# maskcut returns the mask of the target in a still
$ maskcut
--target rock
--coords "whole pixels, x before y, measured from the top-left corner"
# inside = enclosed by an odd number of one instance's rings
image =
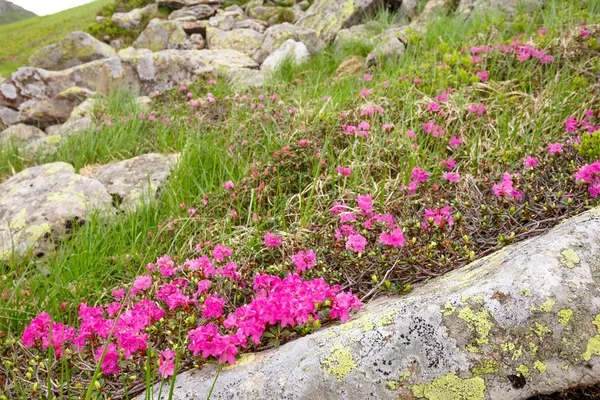
[[[243,68],[250,69],[254,69],[258,68],[258,64],[245,54],[234,50],[221,50],[205,49],[199,51],[200,57],[211,65],[220,76],[226,76],[231,69],[238,69]]]
[[[348,322],[326,328],[275,349],[241,356],[236,365],[222,369],[212,399],[377,399],[420,399],[521,400],[537,395],[598,383],[600,379],[600,275],[598,268],[600,210],[596,209],[562,223],[545,235],[505,248],[498,252],[419,286],[400,298],[382,298],[371,303]],[[200,370],[186,371],[176,378],[173,400],[190,400],[205,399],[213,383],[217,368],[216,364],[207,364]]]
[[[38,128],[20,123],[19,124],[13,125],[9,127],[0,133],[0,143],[13,142],[19,144],[27,143],[32,141],[46,136],[46,133]]]
[[[8,126],[18,123],[19,119],[19,113],[9,108],[0,106],[0,121],[3,125]]]
[[[224,11],[229,12],[241,12],[243,15],[243,10],[239,5],[235,4],[230,6],[229,6],[225,8],[224,7]]]
[[[77,87],[73,87],[62,92],[50,100],[33,101],[23,104],[21,108],[20,121],[27,124],[35,124],[44,127],[55,124],[65,122],[70,116],[74,108],[83,102],[86,97],[93,95],[93,93],[87,89]]]
[[[122,211],[129,210],[133,211],[142,202],[147,202],[155,198],[170,176],[172,168],[176,165],[179,155],[167,155],[152,153],[136,157],[131,159],[86,170],[86,174],[102,182],[110,194],[116,197]]]
[[[214,8],[208,5],[204,4],[200,4],[195,6],[182,8],[171,13],[168,18],[170,20],[186,17],[192,17],[196,19],[201,19],[213,16],[216,12]]]
[[[70,233],[74,226],[83,223],[93,210],[98,210],[105,215],[114,212],[111,197],[99,181],[76,174],[73,166],[62,162],[56,162],[26,169],[0,184],[0,260],[9,260],[13,254],[18,257],[26,255],[30,249],[34,255],[39,255],[52,249],[52,239]]]
[[[186,7],[191,7],[199,5],[212,5],[219,6],[224,1],[220,0],[157,0],[158,6],[160,7],[164,7],[172,9],[180,9]]]
[[[476,9],[480,9],[484,11],[488,9],[499,9],[509,14],[513,14],[517,12],[519,6],[524,8],[527,11],[531,11],[535,8],[544,4],[544,0],[461,0],[457,10],[458,13],[465,14],[469,13]]]
[[[104,16],[96,16],[95,20],[97,24],[102,24],[106,19],[106,17]]]
[[[139,96],[141,97],[137,97],[134,101],[134,103],[138,108],[139,110],[143,112],[148,113],[151,111],[152,101],[151,97],[145,96]]]
[[[261,44],[263,40],[264,35],[252,29],[234,29],[230,31],[212,30],[215,28],[207,28],[207,42],[209,48],[218,50],[223,49],[235,50],[250,55],[254,54]]]
[[[49,72],[45,70],[31,67],[24,67],[19,69],[0,83],[0,106],[4,106],[16,109],[24,102],[28,100],[42,100],[47,99],[55,94],[50,86],[46,82],[49,76]]]
[[[32,55],[29,61],[32,66],[54,71],[62,70],[92,61],[116,56],[115,50],[108,45],[99,41],[92,36],[83,32],[78,31],[70,34],[65,37],[57,43],[42,48]]]
[[[416,21],[421,23],[424,22],[429,21],[433,18],[439,15],[448,15],[453,9],[454,4],[454,0],[429,0],[426,4],[423,10]]]
[[[110,46],[117,50],[123,47],[125,43],[124,42],[124,41],[120,39],[115,39],[117,40],[111,40],[110,42]]]
[[[26,146],[25,151],[30,154],[37,155],[48,155],[55,154],[63,140],[63,136],[52,134],[32,141]]]
[[[316,54],[324,50],[325,44],[318,36],[316,31],[288,23],[284,23],[268,28],[265,32],[264,39],[259,50],[255,53],[253,57],[257,62],[262,63],[270,54],[276,50],[286,41],[290,39],[304,43],[311,54]]]
[[[350,56],[341,63],[336,70],[334,74],[334,81],[340,80],[349,77],[362,77],[366,72],[366,64],[364,59],[358,56]]]
[[[277,50],[267,57],[261,66],[261,70],[268,71],[276,71],[285,60],[288,59],[293,63],[300,64],[308,61],[310,57],[309,51],[304,43],[289,39],[280,46]]]
[[[159,52],[153,53],[145,49],[138,50],[132,49],[125,49],[119,53],[126,61],[128,65],[132,66],[137,73],[140,86],[139,93],[143,95],[148,95],[153,93],[157,90],[161,92],[185,84],[189,84],[201,78],[213,76],[214,70],[205,56],[204,50],[164,50]]]
[[[139,28],[143,20],[152,16],[153,15],[158,13],[158,8],[157,4],[150,4],[143,8],[131,10],[130,12],[124,13],[114,13],[111,18],[111,22],[115,25],[123,29],[128,30]]]
[[[140,49],[143,48],[153,51],[158,51],[168,49],[172,49],[183,48],[188,37],[178,21],[168,21],[156,19],[153,19],[132,45],[132,47]]]
[[[397,13],[400,19],[405,18],[411,21],[418,16],[418,7],[417,0],[403,0]]]
[[[180,24],[183,30],[189,35],[194,34],[201,34],[204,38],[206,35],[206,29],[208,25],[208,20],[197,20],[192,17],[188,17],[184,18],[176,19]]]
[[[97,104],[96,98],[88,98],[80,104],[74,108],[69,117],[69,120],[75,120],[87,117],[93,117],[93,111]]]
[[[208,26],[224,31],[229,31],[233,29],[235,24],[235,19],[230,15],[216,15],[218,16],[211,17],[208,21]]]
[[[238,21],[239,20],[243,20],[248,18],[240,8],[232,10],[227,10],[217,9],[215,13],[219,16],[230,16],[235,19],[234,20]]]
[[[264,71],[242,68],[233,68],[227,73],[226,78],[233,88],[242,90],[251,87],[260,87],[264,84],[265,76]]]
[[[246,9],[246,14],[251,18],[266,21],[273,17],[277,15],[279,11],[279,7],[265,6],[260,5],[252,7],[248,6]]]
[[[233,28],[240,29],[252,29],[260,33],[264,33],[267,28],[268,24],[263,21],[252,19],[246,19],[239,21],[235,21]]]
[[[346,44],[359,42],[368,45],[373,45],[373,37],[380,33],[383,28],[379,22],[375,21],[366,22],[368,23],[356,25],[346,29],[343,29],[338,32],[334,41],[334,47],[337,49],[341,49]]]
[[[62,126],[62,124],[58,124],[56,125],[51,125],[45,128],[45,132],[48,136],[59,135],[60,129]]]
[[[201,50],[205,48],[206,47],[206,43],[203,36],[200,34],[192,34],[188,40],[186,44],[186,48],[190,50]]]
[[[375,49],[373,51],[378,58],[388,58],[397,59],[403,56],[405,52],[407,43],[406,33],[407,27],[402,27],[400,28],[391,28],[378,35],[373,38],[373,42],[376,43]]]
[[[58,133],[59,135],[64,137],[78,134],[95,129],[95,126],[93,122],[91,117],[87,116],[82,118],[74,119],[67,120],[64,124],[60,126]]]
[[[306,16],[296,23],[298,25],[315,30],[320,38],[328,43],[333,42],[337,33],[340,29],[349,27],[360,23],[364,16],[377,10],[377,9],[383,2],[379,0],[315,0],[312,6],[306,11]]]

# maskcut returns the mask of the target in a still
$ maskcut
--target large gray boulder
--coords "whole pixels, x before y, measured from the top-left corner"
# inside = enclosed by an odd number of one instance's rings
[[[32,141],[46,136],[45,132],[38,128],[30,125],[20,124],[21,123],[10,126],[6,129],[0,133],[0,143],[15,142],[13,143],[19,144],[28,143]]]
[[[99,41],[92,36],[83,32],[77,31],[69,34],[57,43],[42,48],[35,53],[29,59],[31,66],[55,71],[62,70],[92,61],[116,56],[115,50],[109,45]]]
[[[326,42],[331,43],[340,29],[349,27],[360,23],[365,16],[376,11],[383,3],[381,0],[315,0],[312,6],[306,11],[306,15],[296,23],[298,25],[315,30],[320,38]]]
[[[57,162],[27,169],[15,175],[0,185],[0,260],[6,260],[14,256],[18,257],[26,254],[31,250],[35,256],[52,249],[52,239],[70,233],[73,227],[84,222],[93,210],[108,214],[113,213],[112,198],[99,181],[76,174],[72,165],[61,162]]]
[[[216,73],[221,76],[226,76],[231,69],[254,69],[258,68],[258,64],[245,54],[235,50],[221,50],[205,49],[199,51],[199,57],[200,57],[207,62],[214,68]]]
[[[172,9],[180,9],[186,7],[191,7],[204,4],[205,5],[210,5],[219,6],[224,2],[221,0],[157,0],[158,7],[166,7]]]
[[[133,211],[141,203],[147,203],[155,198],[167,181],[178,160],[178,154],[167,155],[155,153],[150,153],[127,160],[93,168],[87,169],[84,174],[103,183],[109,193],[117,199],[122,211]]]
[[[144,19],[149,17],[158,12],[158,5],[154,3],[155,4],[150,4],[143,8],[139,9],[135,9],[129,12],[125,13],[114,13],[111,18],[111,22],[115,25],[121,28],[126,30],[130,30],[138,28],[141,24]]]
[[[485,400],[526,399],[532,396],[600,382],[600,209],[595,209],[561,224],[545,235],[504,249],[460,269],[421,285],[403,297],[381,299],[370,304],[347,323],[332,326],[272,350],[241,356],[236,365],[221,370],[211,399],[308,399],[312,400],[341,399],[355,400],[374,399]],[[206,364],[202,369],[185,372],[176,378],[173,400],[197,400],[206,398],[216,375],[216,364]]]
[[[63,123],[71,116],[72,111],[88,97],[93,95],[93,92],[87,89],[78,87],[72,87],[60,93],[51,99],[28,102],[21,105],[20,121],[27,124],[32,124],[43,127]]]
[[[157,19],[153,19],[132,45],[135,48],[144,48],[153,51],[158,51],[168,49],[180,49],[184,48],[187,39],[187,35],[178,21],[170,21]]]
[[[16,111],[9,108],[0,106],[0,121],[3,125],[8,126],[18,123],[19,119],[19,113]]]
[[[260,87],[264,84],[265,78],[265,72],[258,70],[243,68],[233,68],[228,71],[226,78],[230,85],[236,89],[243,90],[252,87]]]
[[[283,23],[269,28],[265,31],[264,39],[259,48],[253,56],[254,61],[261,63],[272,53],[280,47],[285,42],[290,39],[304,43],[311,54],[316,54],[322,51],[326,44],[320,39],[315,30],[310,29],[288,23]]]
[[[204,4],[200,4],[195,6],[189,7],[185,7],[181,9],[174,11],[169,15],[168,19],[171,20],[187,17],[192,17],[196,19],[201,19],[205,18],[210,17],[215,14],[216,10],[212,7],[208,5]]]
[[[305,44],[301,42],[298,42],[292,39],[289,39],[280,46],[277,50],[267,57],[261,66],[261,70],[266,71],[277,71],[284,61],[288,60],[294,64],[301,64],[306,62],[310,59],[310,54]]]
[[[264,35],[252,29],[234,29],[227,31],[220,30],[209,27],[207,30],[207,43],[209,49],[220,50],[226,49],[231,50],[235,50],[251,56],[253,54],[257,51],[263,41]]]

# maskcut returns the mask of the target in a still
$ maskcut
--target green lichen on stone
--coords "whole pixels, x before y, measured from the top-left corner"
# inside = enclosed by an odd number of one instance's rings
[[[25,209],[21,209],[17,215],[12,218],[8,225],[9,226],[11,230],[19,230],[23,228],[24,228],[26,222],[27,210]]]
[[[36,242],[48,233],[52,232],[50,224],[46,223],[42,223],[38,225],[33,225],[25,229],[25,232],[28,236],[27,241],[30,243],[34,243]]]
[[[547,334],[551,332],[550,328],[547,326],[543,324],[538,322],[534,322],[535,328],[531,328],[532,331],[536,333],[538,337],[542,338]]]
[[[516,348],[515,347],[514,343],[510,342],[506,342],[508,343],[502,343],[500,346],[502,350],[502,351],[506,352],[508,351],[512,351]]]
[[[497,361],[493,360],[483,360],[480,364],[472,369],[472,373],[476,376],[488,374],[493,374],[499,371],[498,366]]]
[[[454,373],[450,373],[442,377],[436,378],[429,384],[420,384],[414,385],[411,389],[415,397],[424,398],[431,400],[483,400],[486,387],[484,380],[479,377],[465,379],[459,377]]]
[[[555,300],[553,298],[549,297],[547,297],[545,301],[540,305],[539,310],[539,311],[544,312],[551,312],[555,304]],[[534,307],[533,309],[532,307],[532,311],[535,311]]]
[[[531,289],[527,288],[525,288],[520,291],[521,294],[525,296],[529,296],[531,292]]]
[[[490,317],[490,313],[484,308],[476,312],[474,312],[470,307],[465,307],[458,313],[458,317],[467,323],[469,330],[477,335],[476,342],[480,345],[489,343],[488,335],[493,325]]]
[[[522,356],[523,352],[522,346],[521,346],[513,352],[512,359],[514,361],[518,360],[521,356]]]
[[[569,364],[565,364],[561,369],[564,371],[568,371],[569,367]]]
[[[536,360],[534,363],[533,367],[538,370],[540,374],[542,374],[546,372],[547,368],[545,364],[541,361],[540,360]]]
[[[560,325],[566,326],[568,323],[573,313],[573,309],[561,309],[557,314],[559,318],[558,321]]]
[[[386,387],[391,390],[398,390],[399,386],[400,386],[398,382],[391,380],[386,382]]]
[[[530,353],[533,355],[535,355],[537,352],[539,348],[535,343],[530,342],[529,345],[530,349]]]
[[[597,328],[599,334],[596,335],[589,339],[586,347],[586,351],[582,354],[582,358],[588,362],[593,356],[600,355],[600,314],[598,314],[592,322]]]
[[[529,367],[523,364],[520,364],[516,369],[516,370],[521,376],[525,378],[529,377],[530,373]]]
[[[570,249],[566,249],[562,251],[559,253],[558,258],[562,265],[572,269],[573,268],[578,264],[580,263],[580,258],[576,252],[574,250]]]
[[[382,316],[379,320],[375,325],[378,327],[380,327],[392,324],[394,322],[394,318],[393,318],[397,313],[398,315],[398,310],[396,309],[391,309],[386,311],[385,311]]]
[[[255,362],[257,358],[257,355],[252,353],[245,353],[247,354],[243,354],[236,360],[235,364],[231,365],[226,365],[221,368],[224,370],[228,370],[240,367],[246,365],[248,365]]]
[[[341,382],[346,375],[357,368],[358,366],[355,362],[349,350],[341,344],[336,344],[331,348],[331,352],[329,356],[321,362],[322,366],[329,374],[334,376]]]
[[[440,311],[444,316],[449,316],[453,314],[456,310],[456,309],[450,302],[446,302],[444,306],[444,309]]]

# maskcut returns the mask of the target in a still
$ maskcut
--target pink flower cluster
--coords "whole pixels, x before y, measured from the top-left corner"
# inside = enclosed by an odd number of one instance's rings
[[[518,200],[522,200],[522,193],[514,188],[513,177],[510,173],[504,173],[502,181],[500,184],[493,185],[493,190],[495,195],[499,198],[506,198],[510,199],[514,198]]]
[[[586,183],[588,186],[588,191],[591,196],[595,198],[600,194],[600,162],[598,160],[591,164],[586,164],[579,169],[575,174],[575,179],[580,182]]]

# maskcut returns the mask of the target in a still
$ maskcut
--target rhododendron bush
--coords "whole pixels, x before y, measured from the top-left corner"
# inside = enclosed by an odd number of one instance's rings
[[[307,280],[295,273],[282,278],[265,274],[256,274],[252,283],[241,280],[237,265],[231,261],[233,250],[217,243],[212,250],[212,258],[206,255],[187,260],[178,266],[167,254],[146,267],[148,274],[137,277],[130,287],[112,289],[113,302],[92,307],[84,303],[79,305],[79,320],[77,326],[70,327],[58,322],[53,322],[47,313],[43,312],[33,319],[22,335],[23,345],[44,350],[51,348],[59,359],[73,353],[101,363],[102,372],[107,375],[118,374],[123,367],[129,370],[142,367],[146,357],[157,355],[158,371],[164,379],[175,372],[176,350],[183,352],[178,357],[183,365],[191,365],[193,358],[234,364],[237,353],[273,343],[279,344],[281,334],[265,338],[265,333],[274,328],[280,332],[287,330],[283,337],[310,332],[324,321],[334,320],[347,321],[351,310],[358,310],[362,304],[357,297],[335,285],[330,287],[322,278]],[[293,261],[301,272],[314,265],[316,254],[311,250],[298,252]],[[173,350],[164,340],[164,330],[168,330],[172,338],[180,338]],[[278,238],[271,233],[268,243],[271,247]]]

